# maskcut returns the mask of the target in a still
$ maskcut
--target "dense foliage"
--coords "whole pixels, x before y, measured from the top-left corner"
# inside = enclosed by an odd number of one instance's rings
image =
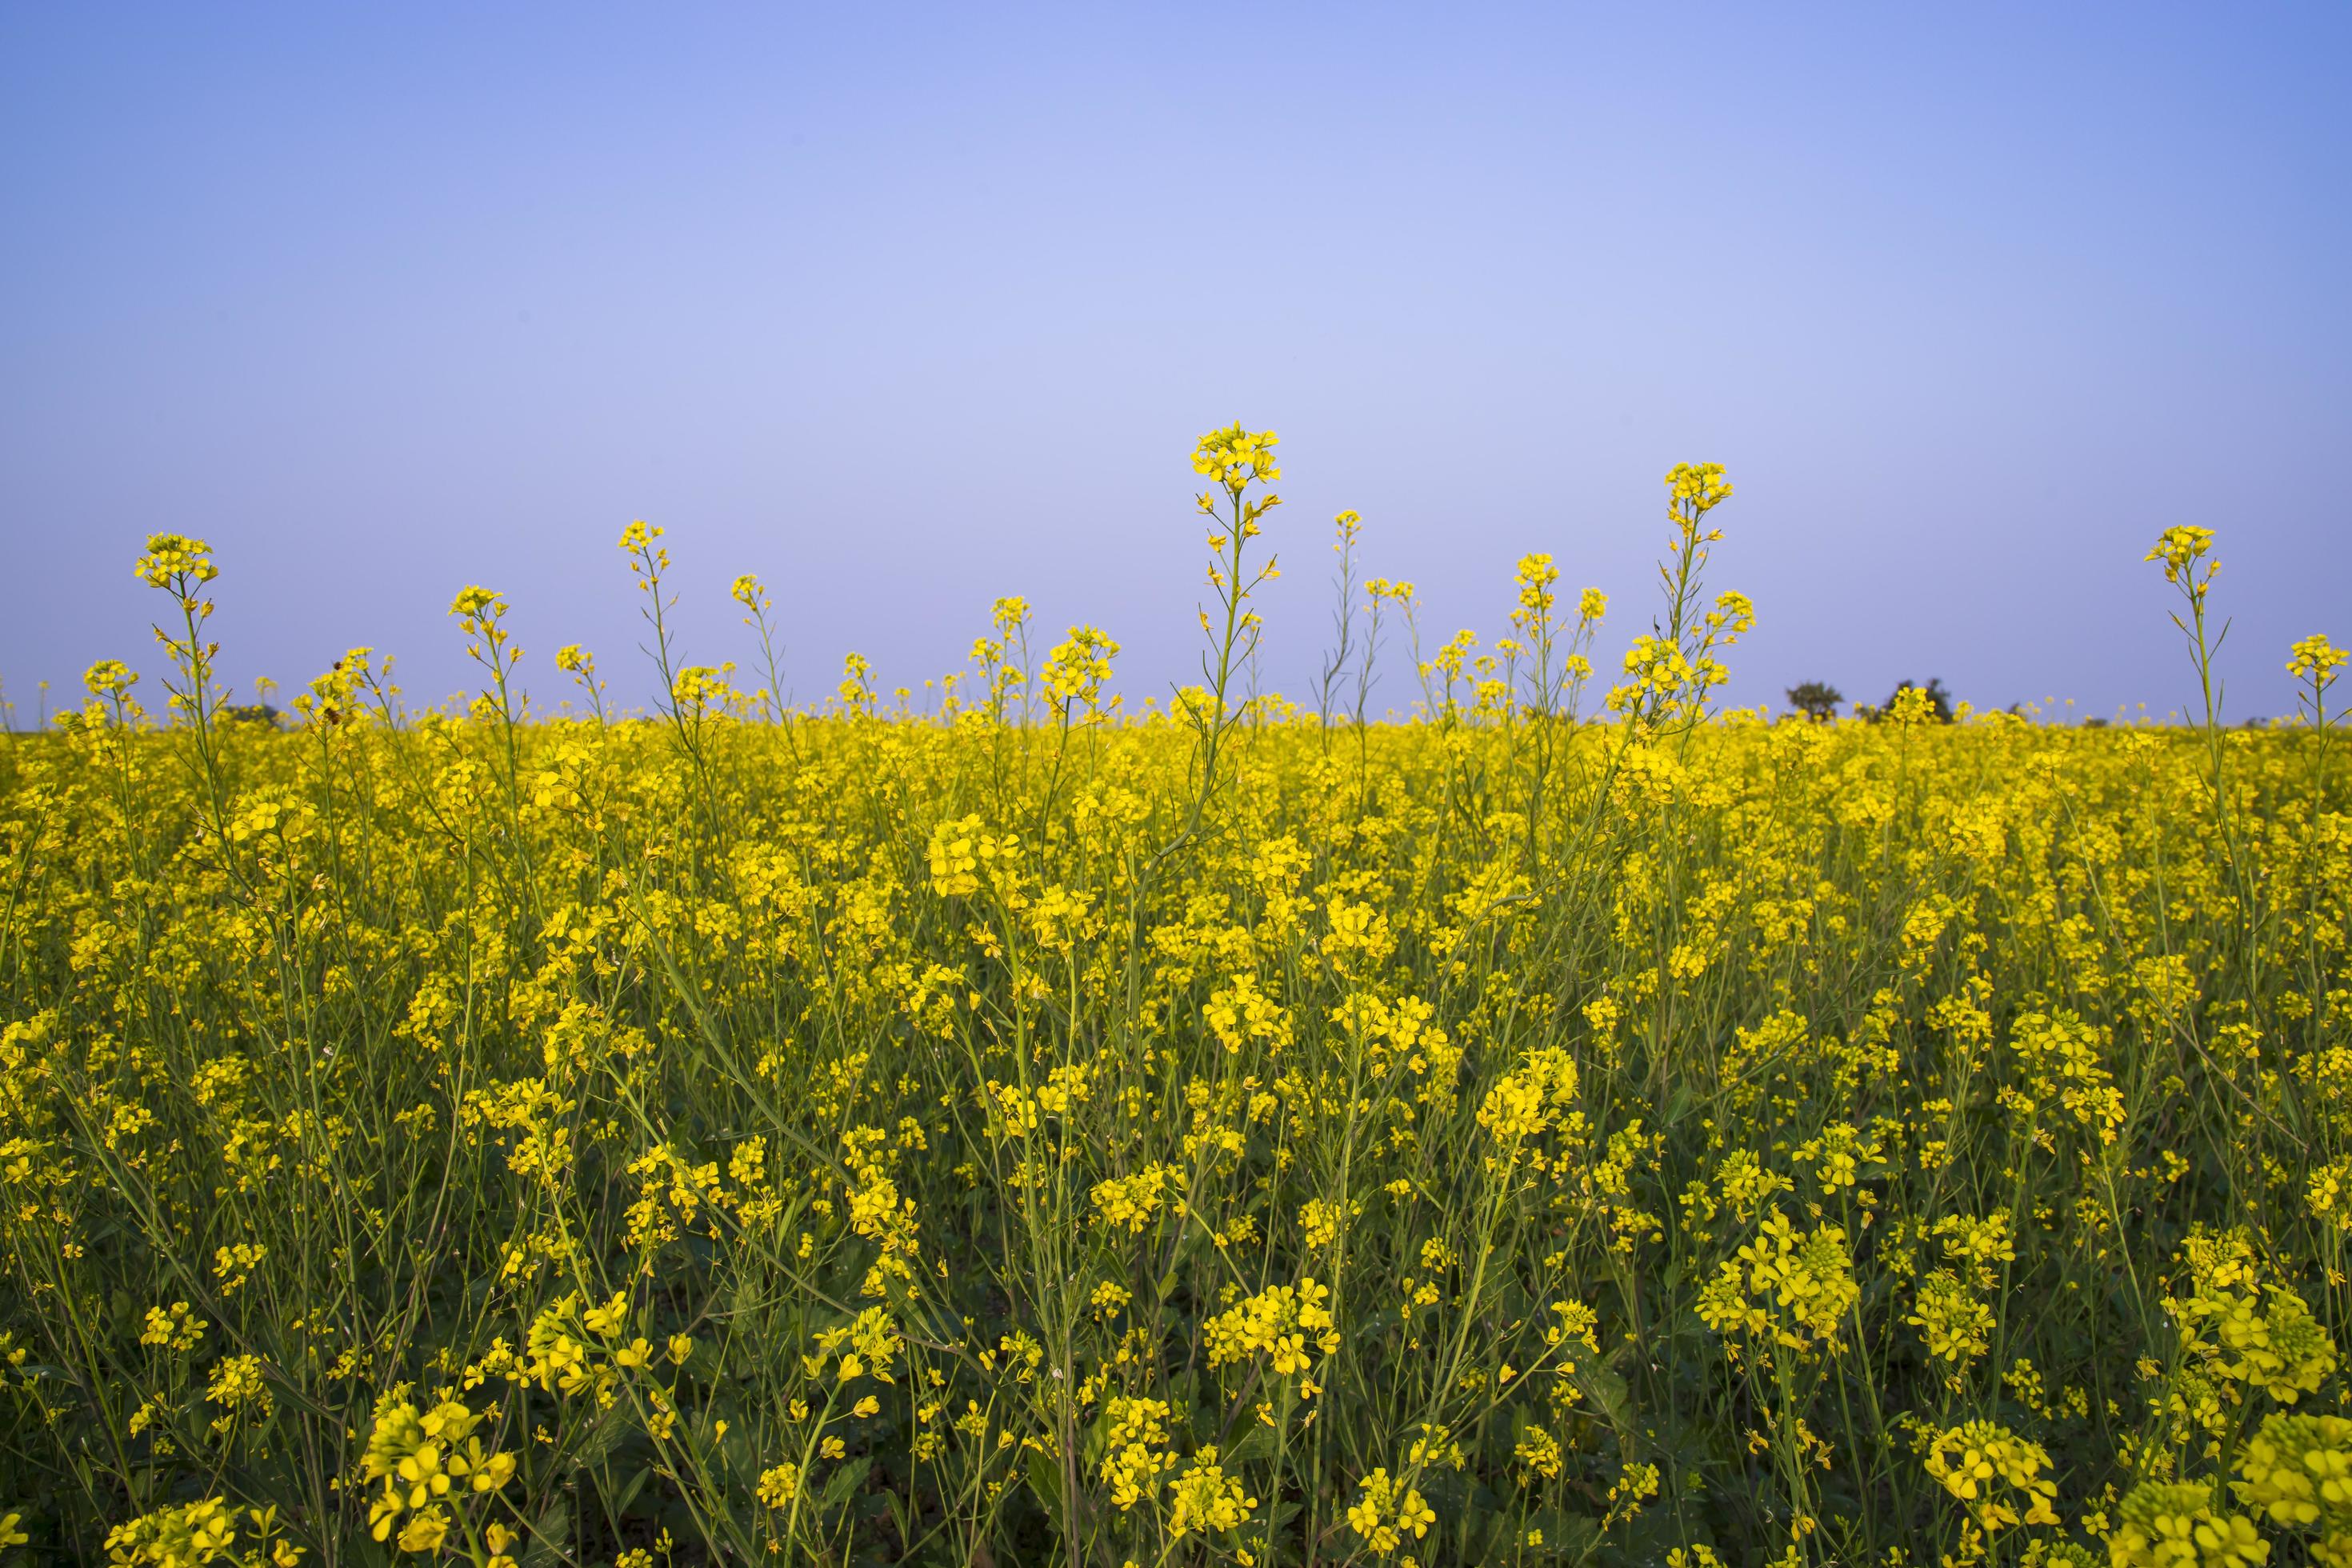
[[[289,730],[226,718],[213,672],[202,543],[161,536],[141,564],[169,608],[170,722],[142,722],[127,668],[100,666],[83,714],[0,752],[1,1535],[60,1560],[135,1563],[1370,1563],[2352,1562],[2352,1428],[2338,1352],[2352,1306],[2352,822],[2326,751],[2326,644],[2301,647],[2316,727],[2067,730],[1896,701],[1883,723],[1769,723],[1707,706],[1746,602],[1698,597],[1720,472],[1678,468],[1664,610],[1594,723],[1575,716],[1600,595],[1559,624],[1548,560],[1524,563],[1511,637],[1483,655],[1465,635],[1420,660],[1424,698],[1409,723],[1319,710],[1240,698],[1271,439],[1233,429],[1202,443],[1214,557],[1204,686],[1132,716],[1103,694],[1115,644],[1083,628],[1029,668],[1023,607],[1004,603],[965,691],[926,715],[878,705],[858,662],[821,715],[736,692],[725,669],[675,667],[656,531],[629,531],[668,699],[649,717],[611,715],[581,649],[582,718],[531,717],[497,595],[470,588],[454,606],[487,677],[471,713],[408,712],[366,649],[313,684]],[[1410,586],[1381,582],[1340,616],[1345,667],[1412,607]],[[2202,650],[2204,541],[2179,531],[2159,550]],[[765,645],[765,595],[738,585]]]

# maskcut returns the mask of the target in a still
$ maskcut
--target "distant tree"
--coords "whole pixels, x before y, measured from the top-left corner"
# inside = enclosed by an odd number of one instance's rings
[[[1844,700],[1842,692],[1832,685],[1820,681],[1806,681],[1785,690],[1784,694],[1790,707],[1813,722],[1822,722],[1832,717]]]
[[[1939,678],[1931,678],[1925,685],[1906,679],[1900,681],[1885,703],[1874,709],[1865,708],[1859,710],[1864,718],[1874,722],[1885,717],[1899,698],[1906,691],[1916,690],[1922,693],[1927,702],[1933,718],[1938,723],[1951,723],[1955,717],[1952,697]]]
[[[228,721],[257,724],[266,727],[277,728],[280,711],[269,703],[230,704],[221,710],[222,717]]]

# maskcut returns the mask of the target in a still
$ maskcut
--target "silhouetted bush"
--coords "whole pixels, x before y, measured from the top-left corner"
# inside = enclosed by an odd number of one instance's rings
[[[1824,721],[1832,717],[1844,700],[1842,692],[1832,685],[1820,681],[1806,681],[1785,690],[1784,695],[1791,708],[1814,722]]]

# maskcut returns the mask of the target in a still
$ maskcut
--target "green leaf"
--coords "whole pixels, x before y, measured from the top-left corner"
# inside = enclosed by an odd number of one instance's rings
[[[1632,1427],[1632,1418],[1629,1386],[1624,1378],[1609,1366],[1595,1363],[1581,1368],[1574,1381],[1579,1388],[1607,1420],[1613,1430],[1622,1435]]]
[[[569,1547],[569,1505],[560,1498],[551,1501],[531,1524],[529,1543],[521,1557],[521,1568],[553,1568],[565,1561]]]
[[[1059,1461],[1041,1449],[1033,1449],[1026,1455],[1026,1471],[1029,1487],[1050,1518],[1059,1521],[1063,1507],[1063,1471]]]
[[[863,1481],[873,1462],[870,1456],[861,1456],[842,1465],[828,1479],[820,1497],[820,1513],[828,1513],[836,1510]]]
[[[1221,1458],[1221,1463],[1230,1475],[1243,1465],[1270,1458],[1276,1450],[1276,1431],[1263,1422],[1251,1418],[1246,1428]]]
[[[616,1406],[615,1412],[603,1416],[589,1431],[573,1457],[575,1464],[583,1468],[592,1468],[609,1456],[624,1436],[625,1423]]]

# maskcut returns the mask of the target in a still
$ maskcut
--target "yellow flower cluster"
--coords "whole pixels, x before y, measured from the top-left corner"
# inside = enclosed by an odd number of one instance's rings
[[[110,1530],[104,1542],[109,1568],[295,1568],[304,1554],[303,1550],[280,1538],[276,1508],[247,1510],[242,1516],[217,1497],[155,1510]],[[0,1526],[0,1549],[25,1542],[28,1538],[15,1529],[20,1516],[11,1513]]]
[[[1763,1347],[1778,1346],[1801,1354],[1842,1349],[1849,1314],[1860,1297],[1843,1227],[1822,1226],[1801,1233],[1777,1207],[1764,1220],[1754,1241],[1739,1247],[1734,1259],[1723,1263],[1697,1300],[1696,1313],[1708,1328],[1735,1341]]]
[[[2021,1438],[1998,1423],[1978,1420],[1939,1433],[1927,1452],[1926,1469],[1953,1497],[1962,1500],[1972,1521],[1989,1537],[2015,1525],[2056,1526],[2060,1521],[2053,1509],[2057,1486],[2046,1475],[2052,1465],[2051,1455],[2040,1445]]]
[[[1385,1557],[1396,1552],[1407,1538],[1423,1539],[1437,1517],[1418,1491],[1393,1479],[1385,1468],[1376,1468],[1362,1478],[1358,1500],[1349,1508],[1347,1516],[1349,1526],[1375,1557]]]
[[[393,1537],[403,1552],[436,1552],[448,1537],[454,1519],[471,1495],[496,1493],[515,1476],[516,1460],[512,1453],[487,1451],[478,1431],[481,1416],[462,1402],[446,1401],[420,1413],[415,1405],[400,1403],[379,1414],[368,1440],[362,1467],[367,1480],[382,1484],[369,1506],[370,1532],[378,1542]]]
[[[1211,1444],[1201,1448],[1184,1472],[1169,1485],[1171,1506],[1168,1527],[1171,1536],[1180,1539],[1192,1532],[1223,1533],[1241,1529],[1258,1505],[1258,1500],[1246,1494],[1239,1479],[1229,1476],[1218,1462],[1218,1448]]]
[[[2352,1566],[2352,1420],[2337,1416],[2272,1415],[2248,1440],[2237,1459],[2233,1491],[2260,1519],[2309,1538],[2305,1545],[2314,1561],[2337,1568]]]
[[[2121,1500],[2121,1521],[2108,1541],[2111,1563],[2117,1568],[2248,1568],[2269,1560],[2270,1546],[2261,1539],[2252,1520],[2221,1507],[2208,1487],[2197,1484],[2147,1483],[2134,1489]]]
[[[2179,1324],[2182,1352],[2211,1375],[2265,1392],[2273,1398],[2290,1405],[2318,1388],[2338,1363],[2331,1336],[2312,1315],[2302,1297],[2287,1286],[2262,1283],[2252,1247],[2242,1236],[2193,1237],[2186,1247],[2192,1276],[2189,1293],[2168,1300],[2165,1307]]]
[[[1296,1285],[1276,1285],[1205,1321],[1201,1331],[1212,1368],[1263,1354],[1276,1378],[1287,1379],[1308,1370],[1314,1354],[1330,1355],[1339,1347],[1332,1316],[1324,1304],[1329,1300],[1330,1290],[1309,1277],[1302,1277]]]

